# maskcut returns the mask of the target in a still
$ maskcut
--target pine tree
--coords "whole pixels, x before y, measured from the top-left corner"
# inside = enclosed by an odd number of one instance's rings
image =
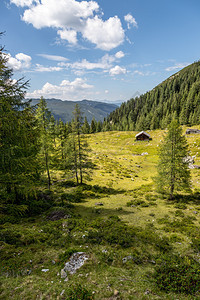
[[[188,164],[185,158],[187,157],[188,151],[188,147],[186,139],[182,134],[182,129],[176,119],[173,119],[169,126],[168,132],[163,141],[160,147],[159,151],[158,174],[156,179],[158,188],[158,190],[165,193],[169,195],[170,199],[173,199],[175,192],[183,190],[188,191],[190,190],[190,171],[188,168]]]

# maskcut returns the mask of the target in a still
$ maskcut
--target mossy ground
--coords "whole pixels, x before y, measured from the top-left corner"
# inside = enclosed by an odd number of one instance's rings
[[[77,187],[62,179],[59,172],[53,171],[54,183],[52,187],[53,205],[49,210],[33,218],[24,218],[17,223],[13,222],[1,225],[1,240],[0,249],[2,257],[0,293],[0,299],[71,299],[68,295],[73,286],[79,283],[93,293],[94,299],[198,299],[199,294],[176,294],[171,291],[167,293],[159,289],[153,277],[155,267],[165,255],[175,255],[186,256],[199,263],[200,239],[200,170],[196,169],[191,170],[193,195],[182,194],[175,201],[170,201],[156,194],[153,178],[156,174],[157,150],[165,131],[157,130],[149,132],[153,140],[135,142],[135,132],[104,132],[86,136],[91,150],[90,155],[96,166],[91,175],[91,179],[82,187]],[[67,282],[60,278],[60,271],[64,266],[64,254],[67,249],[87,252],[90,258],[84,266],[73,275],[69,275]],[[200,165],[200,135],[188,135],[187,139],[190,147],[191,155],[196,155],[195,164]],[[65,218],[53,221],[52,214],[56,211],[59,216],[59,211],[64,212]],[[104,222],[110,222],[109,216],[118,216],[121,221],[114,219],[107,228]],[[123,258],[128,256],[135,258],[123,263]],[[42,269],[50,269],[44,273]]]

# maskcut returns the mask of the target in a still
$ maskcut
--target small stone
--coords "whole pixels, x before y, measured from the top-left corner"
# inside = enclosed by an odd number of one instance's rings
[[[107,253],[108,252],[105,248],[104,250],[103,248],[102,253]]]
[[[44,272],[48,272],[50,270],[48,269],[43,269],[40,271]]]
[[[119,291],[118,290],[114,290],[114,296],[118,296],[119,295]]]
[[[52,263],[53,265],[56,264],[55,260],[52,260]]]
[[[96,206],[103,206],[103,203],[99,202],[100,203],[95,203]]]
[[[66,282],[69,280],[67,276],[64,280]]]
[[[61,275],[60,273],[61,277],[62,278],[66,278],[67,276],[67,274],[63,268],[61,271]]]

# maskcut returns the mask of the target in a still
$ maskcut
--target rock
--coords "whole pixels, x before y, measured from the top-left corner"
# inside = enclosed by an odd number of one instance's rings
[[[107,253],[108,252],[105,248],[104,250],[103,248],[102,253]]]
[[[141,155],[141,156],[148,155],[148,152],[143,152]]]
[[[61,276],[61,278],[66,278],[67,276],[67,274],[64,269],[62,269],[60,274]]]
[[[194,215],[195,214],[199,213],[197,211],[193,211]]]
[[[188,168],[190,169],[194,169],[194,165],[192,164],[194,164],[194,160],[195,156],[187,156],[182,160],[188,164]]]
[[[66,273],[69,272],[70,274],[74,274],[78,268],[79,269],[82,265],[83,266],[86,260],[88,260],[88,255],[86,253],[82,252],[76,252],[78,253],[74,253],[71,257],[69,261],[69,262],[66,263],[64,269],[63,269]]]
[[[100,202],[99,203],[95,203],[96,206],[103,206],[104,204]]]
[[[198,169],[200,169],[200,165],[193,165],[193,168]]]
[[[115,297],[119,295],[119,291],[118,290],[114,290],[114,295]]]
[[[47,217],[48,220],[54,221],[62,219],[66,216],[66,212],[62,209],[55,209],[55,210],[49,213]]]
[[[152,292],[147,289],[144,294],[147,295],[151,293]]]
[[[48,269],[43,269],[40,271],[44,272],[48,272],[50,270]]]
[[[129,255],[131,256],[124,257],[122,260],[123,263],[126,263],[128,260],[132,260],[133,258],[133,256]]]

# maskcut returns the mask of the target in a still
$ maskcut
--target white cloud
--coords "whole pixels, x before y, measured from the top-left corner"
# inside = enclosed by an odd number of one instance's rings
[[[77,45],[77,32],[74,30],[62,29],[64,30],[58,30],[58,32],[57,32],[60,36],[61,39],[66,40],[70,43],[75,45],[76,43]]]
[[[8,60],[7,65],[15,71],[22,71],[26,69],[30,68],[31,64],[32,57],[31,59],[31,57],[27,55],[22,53],[19,53],[13,57],[9,54],[8,55]]]
[[[126,69],[121,67],[117,65],[113,68],[112,69],[111,68],[109,72],[111,76],[113,76],[122,74],[126,74],[127,70]]]
[[[179,69],[181,69],[189,65],[189,63],[178,63],[173,66],[169,67],[164,70],[168,71],[173,71]]]
[[[99,6],[96,2],[92,1],[87,2],[83,1],[79,2],[75,0],[59,0],[59,4],[57,0],[43,0],[35,6],[33,6],[29,9],[25,10],[24,14],[22,18],[25,22],[30,23],[36,28],[39,29],[45,27],[51,27],[65,29],[80,29],[83,20],[93,16],[94,12],[99,10]]]
[[[97,48],[108,51],[118,46],[123,43],[125,36],[120,19],[117,16],[104,20],[100,16],[100,9],[98,3],[94,1],[60,0],[59,1],[59,5],[57,0],[42,0],[37,2],[29,0],[10,0],[18,6],[24,6],[25,3],[30,6],[24,12],[24,13],[21,19],[27,23],[32,24],[35,28],[40,29],[46,27],[57,29],[57,33],[61,39],[66,40],[73,45],[77,44],[78,40],[78,33],[81,33],[86,40],[96,45]],[[133,22],[129,19],[129,23]]]
[[[123,51],[120,51],[116,53],[115,56],[115,57],[119,59],[124,57],[125,55]]]
[[[105,94],[108,94],[109,92],[109,90],[105,90]]]
[[[146,75],[142,72],[138,70],[136,70],[132,73],[142,76],[144,76]]]
[[[91,42],[95,44],[96,44],[97,48],[108,51],[120,45],[124,40],[124,31],[122,27],[120,19],[117,16],[109,18],[108,20],[104,21],[97,16],[93,17],[95,18],[90,18],[86,21],[86,25],[83,29],[82,31],[83,37],[84,37]]]
[[[124,19],[127,23],[127,24],[129,30],[131,28],[131,24],[132,26],[137,28],[138,27],[137,23],[135,19],[131,14],[127,14],[124,18]]]
[[[38,54],[38,56],[40,56],[49,60],[56,61],[67,61],[68,59],[64,57],[56,55],[41,54]]]
[[[52,67],[46,67],[42,65],[38,64],[36,64],[36,66],[35,71],[38,72],[51,72],[60,71],[63,69],[60,67],[56,67],[58,66]]]
[[[27,92],[27,97],[32,98],[38,98],[42,96],[46,98],[56,97],[63,100],[80,100],[88,97],[91,95],[91,91],[93,88],[93,86],[86,83],[86,80],[81,78],[76,78],[74,81],[64,80],[58,85],[54,85],[48,82],[43,86],[41,90],[35,90],[34,92],[28,93]]]
[[[88,60],[84,59],[80,61],[72,63],[65,63],[63,62],[59,63],[59,66],[64,67],[71,68],[76,74],[79,74],[79,72],[83,72],[85,70],[89,71],[97,69],[107,70],[111,68],[112,67],[112,63],[116,60],[116,56],[107,54],[100,58],[97,62],[89,62]],[[77,72],[78,69],[78,73]]]
[[[25,6],[29,7],[34,3],[39,3],[39,1],[37,0],[10,0],[10,3],[15,4],[16,6],[27,7]]]

